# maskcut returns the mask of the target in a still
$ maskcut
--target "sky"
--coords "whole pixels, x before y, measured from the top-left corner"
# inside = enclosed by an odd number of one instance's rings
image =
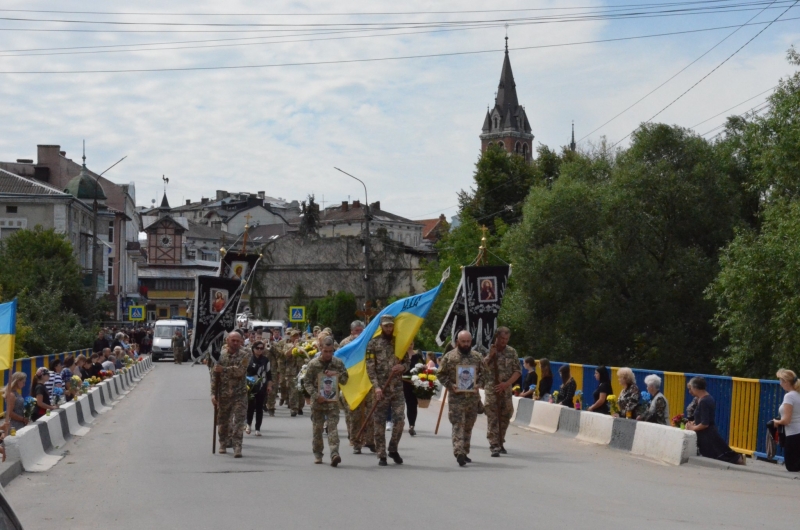
[[[499,11],[487,11],[488,3],[469,0],[443,2],[337,1],[301,2],[191,1],[110,3],[90,0],[0,2],[0,161],[36,157],[36,144],[58,144],[76,162],[85,138],[89,168],[99,173],[124,156],[128,157],[105,175],[116,183],[135,182],[138,206],[161,200],[164,174],[168,178],[167,195],[172,205],[215,196],[215,190],[265,192],[272,197],[302,200],[312,194],[325,206],[365,197],[362,185],[335,170],[336,166],[366,182],[370,202],[381,201],[382,209],[416,220],[457,213],[457,191],[470,188],[480,149],[480,133],[487,106],[492,104],[499,79],[506,30],[519,99],[525,107],[537,143],[557,149],[569,143],[572,121],[581,150],[602,140],[627,146],[626,136],[719,66],[653,121],[689,127],[711,139],[729,114],[738,114],[761,105],[779,79],[794,72],[784,56],[800,35],[800,8],[795,1],[737,0],[682,1],[589,0],[534,1],[506,0]],[[592,132],[707,52],[705,56],[630,110]],[[634,39],[627,38],[678,32],[683,34]],[[758,37],[724,61],[763,29]]]

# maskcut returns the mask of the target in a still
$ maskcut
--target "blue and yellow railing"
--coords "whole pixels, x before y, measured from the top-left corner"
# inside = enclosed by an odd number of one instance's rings
[[[662,379],[662,390],[669,403],[670,414],[674,416],[685,411],[692,398],[687,389],[688,381],[693,377],[700,375],[706,379],[708,392],[714,397],[717,405],[715,420],[719,431],[733,449],[741,453],[764,457],[766,449],[766,423],[776,416],[785,392],[776,380],[763,380],[699,374],[637,369],[632,369],[638,386],[643,391],[646,387],[644,379],[647,375],[656,374]],[[593,394],[598,384],[594,377],[595,366],[550,361],[553,374],[553,390],[558,389],[562,383],[558,370],[565,364],[569,364],[572,377],[576,380],[577,388],[583,391],[585,406],[593,404]],[[613,391],[618,395],[621,389],[616,376],[618,367],[609,367]],[[778,457],[782,460],[782,449],[778,450]],[[523,366],[523,377],[527,374]],[[541,375],[538,365],[537,372]]]
[[[14,360],[12,370],[6,370],[0,371],[2,374],[3,388],[7,385],[11,374],[20,371],[27,373],[27,380],[21,394],[25,397],[29,396],[32,377],[38,368],[43,367],[49,368],[51,360],[58,358],[63,361],[66,357],[71,355],[75,357],[82,354],[88,357],[92,354],[92,348],[78,350],[43,356],[18,359]],[[0,393],[0,415],[4,414],[5,410],[4,396]]]

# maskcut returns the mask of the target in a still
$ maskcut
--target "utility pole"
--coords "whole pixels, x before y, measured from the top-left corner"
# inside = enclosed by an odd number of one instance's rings
[[[367,188],[364,182],[360,179],[338,168],[333,167],[338,171],[360,182],[364,188],[365,192],[365,203],[364,207],[365,215],[365,234],[364,245],[365,267],[364,279],[365,283],[365,304],[369,303],[372,300],[370,270],[370,226],[369,222],[371,217]]]

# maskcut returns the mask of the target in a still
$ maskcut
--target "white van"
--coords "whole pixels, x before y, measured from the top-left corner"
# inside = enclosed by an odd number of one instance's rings
[[[266,333],[275,328],[279,328],[281,331],[281,337],[284,337],[285,335],[286,326],[284,322],[280,321],[271,321],[249,320],[247,324],[247,330],[253,330],[257,328],[263,328],[262,332]]]
[[[184,338],[188,337],[188,322],[185,320],[160,320],[155,323],[154,329],[152,351],[152,359],[154,362],[167,357],[173,358],[173,354],[171,342],[176,330],[180,330]],[[187,349],[183,357],[187,358],[189,342],[187,338]]]

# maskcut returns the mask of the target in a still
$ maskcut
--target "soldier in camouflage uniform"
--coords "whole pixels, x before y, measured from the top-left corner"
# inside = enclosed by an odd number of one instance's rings
[[[284,344],[282,340],[278,342],[270,340],[268,351],[268,357],[270,364],[274,368],[276,380],[268,393],[266,407],[269,416],[274,416],[275,414],[277,392],[281,383],[284,361],[283,348]]]
[[[506,453],[504,446],[506,432],[513,414],[512,386],[520,378],[521,374],[518,355],[515,349],[509,346],[510,330],[505,327],[501,327],[496,330],[495,343],[491,346],[489,354],[484,360],[484,367],[486,371],[485,383],[485,413],[487,417],[487,436],[490,446],[491,456],[496,457]]]
[[[351,446],[355,446],[354,441],[356,433],[353,428],[352,421],[352,411],[347,403],[343,393],[340,393],[340,403],[345,411],[345,416],[349,441]],[[350,326],[351,334],[343,340],[338,346],[339,348],[348,344],[360,335],[364,328],[364,324],[360,321],[357,320],[352,322]],[[360,454],[360,447],[358,452],[354,454]]]
[[[303,415],[304,398],[297,386],[297,376],[300,370],[307,360],[307,355],[295,355],[293,351],[299,344],[299,339],[302,333],[298,330],[293,330],[284,352],[284,367],[283,374],[287,387],[289,406],[291,410],[291,416]]]
[[[243,347],[243,338],[238,332],[232,332],[228,336],[220,354],[220,360],[214,367],[212,374],[211,396],[213,405],[218,408],[217,416],[219,443],[219,454],[225,454],[228,447],[233,447],[235,458],[241,458],[243,433],[246,423],[247,403],[246,372],[250,362],[251,354],[249,350]],[[218,385],[220,400],[217,404],[216,396]]]
[[[403,460],[398,453],[398,446],[405,424],[405,401],[402,386],[402,374],[409,369],[409,356],[407,351],[400,362],[395,354],[394,325],[394,317],[389,315],[383,315],[380,320],[382,335],[369,341],[366,352],[366,366],[368,375],[374,390],[374,396],[378,403],[373,419],[375,444],[380,466],[387,466],[387,451],[385,437],[385,428],[390,407],[393,423],[392,433],[388,449],[388,455],[398,464],[402,464]],[[381,390],[392,372],[394,376],[385,391]]]
[[[437,376],[439,381],[448,391],[448,418],[452,425],[452,435],[453,453],[461,467],[472,461],[469,457],[471,437],[472,432],[478,413],[478,406],[480,402],[479,387],[485,386],[485,372],[481,355],[471,348],[472,336],[467,330],[457,333],[456,348],[442,356]],[[455,392],[459,375],[459,369],[462,365],[475,367],[474,392]]]
[[[276,345],[278,356],[278,367],[279,383],[280,397],[281,395],[279,406],[288,405],[288,387],[286,383],[286,379],[283,374],[285,365],[285,349],[290,341],[289,339],[291,335],[292,328],[287,328],[286,337],[278,341]]]
[[[320,340],[320,355],[310,362],[303,380],[303,385],[311,400],[312,439],[312,450],[314,454],[316,464],[322,463],[324,445],[322,436],[324,427],[327,427],[328,441],[331,458],[331,466],[335,467],[340,463],[338,426],[339,418],[339,400],[329,401],[320,396],[318,382],[321,375],[330,376],[338,376],[338,384],[347,384],[348,374],[344,364],[340,359],[333,357],[334,349],[334,341],[332,337],[326,337]]]

